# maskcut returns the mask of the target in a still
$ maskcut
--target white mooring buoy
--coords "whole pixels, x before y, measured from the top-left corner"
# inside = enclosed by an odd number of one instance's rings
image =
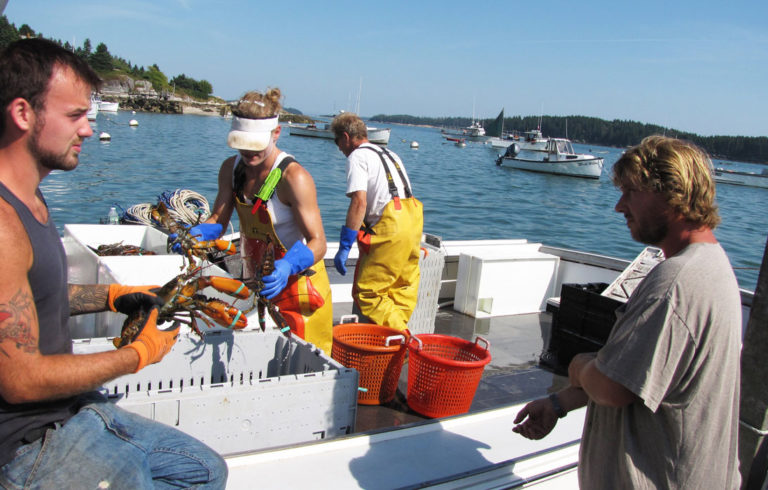
[[[111,136],[109,133],[105,132],[101,132],[99,135],[99,139],[103,141],[106,141],[111,140]]]
[[[415,141],[412,141],[410,144],[410,148],[414,149],[418,149],[419,147],[419,143]]]
[[[134,119],[131,119],[128,125],[133,127],[138,126],[138,121]]]

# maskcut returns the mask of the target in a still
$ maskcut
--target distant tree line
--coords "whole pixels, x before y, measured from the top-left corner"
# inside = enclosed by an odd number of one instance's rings
[[[137,79],[149,81],[156,92],[160,94],[166,94],[173,91],[179,94],[184,94],[197,99],[208,100],[213,92],[213,87],[208,81],[204,80],[199,81],[182,74],[169,80],[156,63],[146,68],[137,66],[122,58],[111,55],[105,43],[99,43],[93,51],[91,40],[86,38],[82,46],[76,47],[65,41],[50,39],[66,49],[71,51],[88,62],[91,67],[105,80],[117,78],[122,75]],[[0,50],[19,39],[34,37],[44,38],[43,33],[36,33],[29,25],[25,24],[18,28],[3,15],[0,19]]]
[[[545,136],[566,137],[574,141],[597,145],[623,148],[638,144],[644,137],[654,134],[662,134],[690,141],[700,146],[715,158],[757,163],[768,163],[768,137],[722,136],[703,136],[664,127],[632,121],[617,120],[609,121],[593,117],[579,116],[525,116],[504,117],[504,132],[520,132],[538,128],[541,123],[541,129]],[[461,128],[469,126],[472,122],[470,118],[462,117],[421,117],[406,115],[389,115],[379,114],[370,118],[376,122],[434,126],[445,128]],[[487,128],[494,119],[479,120]]]

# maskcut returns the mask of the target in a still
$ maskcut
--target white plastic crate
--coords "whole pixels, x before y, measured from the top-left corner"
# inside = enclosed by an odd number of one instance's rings
[[[122,242],[123,245],[135,245],[154,252],[165,257],[170,257],[166,251],[167,235],[160,231],[149,226],[135,225],[117,225],[68,224],[63,227],[62,242],[67,256],[68,282],[74,284],[99,284],[99,262],[106,257],[100,257],[88,247],[96,248],[100,245],[112,244]],[[105,318],[118,318],[115,313],[101,313],[93,315],[82,315],[71,317],[68,323],[73,338],[81,338],[98,337],[108,335],[104,328]],[[146,257],[131,257],[136,261]],[[182,259],[178,255],[176,260]]]
[[[80,284],[91,284],[96,282],[97,262],[100,257],[89,247],[97,248],[101,245],[117,244],[137,246],[160,255],[170,255],[167,251],[167,235],[151,226],[141,225],[116,225],[68,224],[63,227],[62,240],[68,255],[69,275]]]
[[[664,255],[661,249],[654,247],[646,247],[633,261],[601,294],[602,295],[619,301],[626,302],[639,284],[655,266],[664,260]]]
[[[436,237],[428,236],[426,240],[422,241],[419,261],[420,275],[417,304],[408,322],[408,329],[413,334],[434,333],[436,316],[442,276],[445,262],[445,252],[440,246],[440,240]]]
[[[182,334],[168,355],[159,363],[149,366],[137,373],[120,377],[106,384],[103,388],[113,402],[127,410],[174,427],[202,441],[223,455],[340,436],[354,431],[357,407],[358,375],[357,370],[345,368],[312,345],[296,337],[288,338],[274,331],[226,331],[207,334],[203,340],[193,334]],[[74,340],[73,349],[78,355],[114,349],[110,339]]]
[[[556,294],[555,287],[559,264],[559,257],[539,252],[540,244],[514,244],[500,248],[477,251],[474,255],[460,254],[454,302],[454,309],[465,314],[478,318],[539,312],[545,309],[547,299]]]

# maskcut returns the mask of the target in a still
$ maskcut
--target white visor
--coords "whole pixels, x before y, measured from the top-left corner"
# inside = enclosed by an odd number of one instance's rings
[[[278,127],[278,116],[260,119],[250,119],[233,116],[232,121],[231,129],[228,135],[227,142],[228,146],[234,149],[243,150],[261,151],[269,146],[272,131]]]

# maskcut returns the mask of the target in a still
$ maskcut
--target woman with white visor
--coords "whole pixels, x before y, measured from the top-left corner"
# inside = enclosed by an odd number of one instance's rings
[[[259,293],[278,307],[293,332],[330,354],[332,339],[332,310],[330,286],[323,260],[326,249],[326,241],[313,178],[292,156],[276,147],[281,131],[278,121],[281,93],[278,88],[272,88],[263,94],[257,91],[249,91],[232,107],[233,119],[226,143],[239,153],[224,160],[219,171],[217,196],[209,220],[190,229],[190,234],[204,240],[218,239],[236,209],[239,219],[244,283],[257,290],[264,283]]]

